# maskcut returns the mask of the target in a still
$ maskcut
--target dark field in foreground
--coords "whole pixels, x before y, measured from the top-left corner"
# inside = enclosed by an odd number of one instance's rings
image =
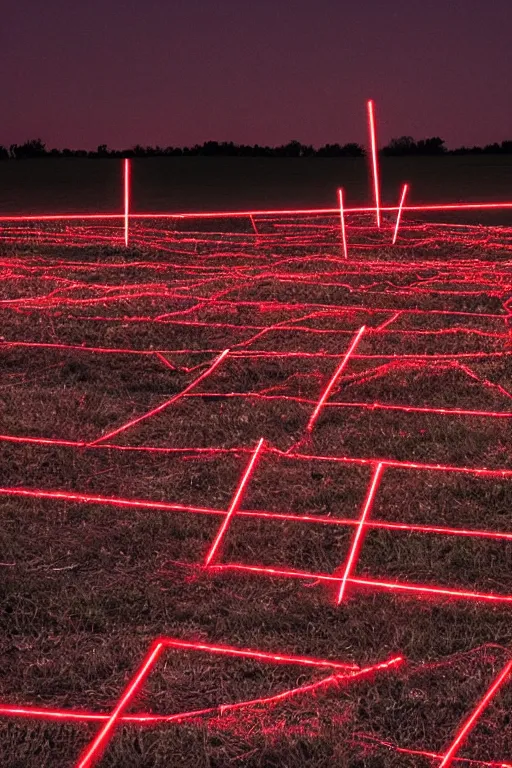
[[[245,222],[186,224],[135,230],[129,252],[107,244],[117,231],[54,226],[45,235],[4,228],[2,250],[0,569],[0,764],[14,768],[73,766],[101,725],[97,722],[54,722],[50,711],[110,713],[157,636],[322,659],[367,669],[401,656],[401,661],[371,673],[243,658],[196,649],[166,648],[124,714],[166,715],[209,708],[210,712],[174,723],[118,723],[98,766],[282,767],[423,768],[438,766],[460,727],[512,657],[511,368],[510,308],[512,285],[510,230],[407,225],[396,248],[388,247],[391,220],[379,234],[365,221],[350,222],[350,261],[341,259],[336,221],[275,219],[259,222],[257,236]],[[512,764],[512,680],[509,676],[460,748],[455,766]],[[261,436],[265,441],[211,569],[202,566]],[[341,605],[337,597],[370,486],[381,471]],[[305,686],[285,699],[220,711],[220,705],[269,697]],[[40,708],[40,719],[8,716],[5,705]],[[330,380],[334,384],[311,432],[306,427]],[[174,398],[167,407],[116,434],[110,433]],[[360,340],[337,379],[332,378],[362,326]],[[231,350],[202,381],[189,388],[227,349]],[[78,249],[78,237],[97,242]]]

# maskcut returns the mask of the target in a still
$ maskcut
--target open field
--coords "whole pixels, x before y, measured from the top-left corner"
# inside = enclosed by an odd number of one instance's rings
[[[191,157],[184,158],[133,159],[133,210],[140,212],[166,212],[263,209],[290,207],[336,207],[336,188],[343,186],[347,191],[349,205],[365,203],[368,199],[367,161],[363,159],[309,158],[290,159],[212,158]],[[122,209],[120,160],[45,159],[0,163],[0,214],[39,213],[89,213],[118,211]],[[382,158],[383,201],[396,205],[401,184],[408,181],[411,186],[410,199],[412,203],[502,201],[512,199],[512,157],[387,158]],[[511,219],[495,214],[486,223],[512,223]]]
[[[348,219],[349,261],[342,259],[336,218],[259,217],[253,230],[249,219],[133,224],[130,250],[119,247],[121,227],[3,224],[0,234],[2,277],[0,488],[0,765],[15,768],[98,765],[102,768],[345,766],[352,768],[435,768],[453,756],[463,768],[512,766],[512,558],[511,366],[512,230],[405,222],[397,246],[389,246],[393,220],[378,233],[369,217]],[[149,651],[147,678],[117,713],[114,708]],[[488,690],[496,693],[459,746],[455,737]],[[113,711],[119,716],[97,753],[92,742]],[[79,763],[89,744],[91,760]]]

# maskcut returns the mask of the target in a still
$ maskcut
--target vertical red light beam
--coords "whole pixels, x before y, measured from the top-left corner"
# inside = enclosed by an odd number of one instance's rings
[[[245,488],[252,474],[257,459],[263,445],[264,440],[262,437],[256,446],[249,463],[238,486],[225,518],[205,559],[204,567],[208,567],[211,563],[221,543],[231,520],[237,509]]]
[[[351,573],[360,550],[362,542],[363,530],[368,516],[372,507],[380,481],[383,469],[383,464],[379,463],[374,471],[364,504],[362,514],[355,532],[341,582],[337,600],[338,605],[342,602],[346,589],[347,580]]]
[[[130,162],[127,157],[124,161],[124,237],[125,245],[127,248],[129,241],[129,222],[130,200]]]
[[[88,745],[76,764],[75,768],[90,768],[99,758],[111,737],[111,733],[118,719],[123,711],[140,687],[151,670],[164,646],[163,642],[159,641],[155,641],[151,646],[136,674],[132,679],[122,695],[112,713],[93,741]]]
[[[402,214],[402,210],[404,205],[405,198],[408,190],[408,183],[403,185],[402,193],[399,205],[397,216],[392,243],[393,245],[396,243],[398,234],[399,226]]]
[[[510,660],[488,690],[481,701],[459,730],[453,742],[443,757],[442,761],[438,768],[447,768],[452,765],[454,759],[459,748],[468,735],[491,700],[505,682],[512,669],[512,660]]]
[[[374,197],[376,212],[376,218],[377,226],[379,229],[381,225],[380,204],[380,186],[378,166],[378,157],[375,120],[374,103],[372,99],[367,102],[368,114],[368,126],[370,137],[372,160],[372,166],[374,193]]]
[[[329,395],[344,369],[350,357],[356,348],[366,327],[362,326],[356,334],[348,350],[340,364],[336,370],[320,398],[318,403],[307,425],[307,431],[311,432],[323,406]]]
[[[348,251],[346,234],[345,217],[344,210],[343,189],[339,189],[338,191],[340,211],[340,215],[341,231],[343,250],[344,258],[348,260]]]

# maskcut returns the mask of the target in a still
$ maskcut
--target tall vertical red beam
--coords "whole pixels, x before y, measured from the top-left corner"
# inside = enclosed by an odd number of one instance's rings
[[[127,158],[124,159],[124,239],[125,245],[127,248],[129,241],[129,223],[130,201],[130,160]]]
[[[378,155],[376,133],[376,126],[374,104],[373,100],[369,100],[367,103],[368,117],[368,126],[370,138],[372,161],[372,170],[374,193],[374,198],[376,213],[376,219],[377,227],[380,228],[381,224],[381,220],[380,209],[381,205],[380,200],[380,184],[378,164]]]

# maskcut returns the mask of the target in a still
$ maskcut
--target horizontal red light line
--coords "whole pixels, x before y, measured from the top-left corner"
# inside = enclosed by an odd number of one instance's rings
[[[512,595],[503,595],[425,585],[412,584],[374,579],[366,579],[358,577],[349,577],[346,582],[354,585],[372,588],[378,591],[402,592],[411,594],[465,599],[486,602],[512,604]],[[221,572],[235,571],[267,575],[273,577],[294,578],[300,580],[307,580],[322,581],[339,584],[339,577],[327,574],[307,572],[291,569],[246,565],[239,563],[212,565],[211,569]]]
[[[132,499],[64,491],[21,488],[0,488],[0,495],[31,498],[50,499],[80,503],[143,509],[153,509],[170,512],[225,516],[226,512],[220,509],[141,499]],[[377,520],[370,520],[365,523],[366,528],[429,534],[493,539],[498,540],[512,540],[512,532],[508,532],[438,526]],[[239,510],[236,515],[245,518],[251,518],[335,526],[358,526],[358,519],[332,517],[267,511],[263,510]]]
[[[121,715],[117,718],[119,723],[132,724],[152,724],[178,722],[185,720],[218,713],[223,714],[228,711],[264,704],[272,704],[291,697],[310,692],[327,685],[344,681],[350,681],[398,666],[404,662],[403,657],[393,657],[387,661],[364,668],[356,668],[353,672],[336,673],[318,681],[291,689],[268,697],[251,699],[239,702],[223,704],[212,707],[167,715],[145,714],[133,714]],[[109,718],[109,714],[95,713],[77,710],[54,710],[40,707],[0,705],[0,716],[23,717],[49,720],[78,721],[84,722],[91,721],[104,721]]]
[[[339,214],[339,208],[304,208],[300,209],[275,209],[263,210],[194,212],[158,213],[130,213],[131,220],[196,218],[200,219],[209,218],[225,218],[259,216],[269,217],[270,216],[331,215],[335,216]],[[512,202],[477,202],[473,203],[456,203],[411,205],[402,207],[402,212],[410,212],[482,210],[507,210],[512,209]],[[124,214],[78,214],[67,214],[13,215],[0,216],[0,222],[11,222],[22,221],[26,222],[80,220],[124,220]],[[344,209],[346,214],[376,213],[376,206],[361,206]],[[399,209],[399,205],[379,207],[380,212],[390,212],[396,213]]]
[[[276,448],[268,446],[266,450],[284,458],[305,461],[317,461],[349,464],[365,466],[381,462],[385,466],[403,469],[460,473],[486,477],[500,477],[504,479],[512,478],[512,469],[506,468],[495,469],[404,461],[380,457],[369,457],[331,456],[297,453],[289,454]],[[248,449],[244,446],[228,448],[214,447],[186,447],[180,448],[149,446],[124,446],[108,443],[103,443],[93,448],[133,452],[171,454],[206,454],[228,454],[247,453]],[[74,441],[26,436],[0,435],[0,441],[11,442],[21,444],[31,444],[52,445],[73,448],[84,447],[87,443],[83,441]]]

